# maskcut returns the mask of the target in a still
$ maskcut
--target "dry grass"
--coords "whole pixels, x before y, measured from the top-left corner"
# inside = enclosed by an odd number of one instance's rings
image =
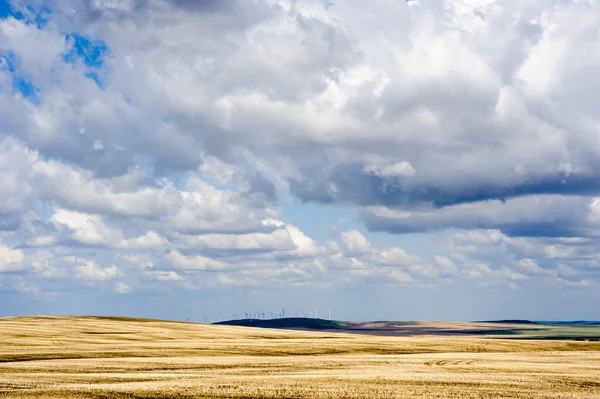
[[[481,338],[434,336],[396,337],[254,329],[237,327],[112,318],[54,317],[0,318],[0,397],[7,398],[381,398],[504,398],[600,398],[600,342],[526,341]]]

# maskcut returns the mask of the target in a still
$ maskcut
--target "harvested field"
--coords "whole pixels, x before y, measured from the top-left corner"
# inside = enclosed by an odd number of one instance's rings
[[[13,398],[365,398],[443,398],[600,398],[600,342],[502,339],[497,336],[416,335],[410,336],[386,336],[266,329],[134,319],[86,317],[25,317],[0,319],[0,397]],[[456,327],[444,322],[443,330]],[[427,322],[427,332],[436,326]],[[463,328],[476,328],[467,322]]]

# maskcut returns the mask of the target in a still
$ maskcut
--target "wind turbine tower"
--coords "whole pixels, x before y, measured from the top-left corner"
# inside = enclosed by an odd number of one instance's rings
[[[329,310],[328,313],[328,320],[331,320],[331,310]]]

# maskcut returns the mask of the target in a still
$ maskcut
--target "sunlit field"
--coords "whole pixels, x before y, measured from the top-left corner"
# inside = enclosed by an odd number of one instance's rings
[[[366,398],[443,397],[460,398],[600,398],[600,343],[584,341],[553,341],[506,339],[496,336],[448,336],[422,335],[402,337],[264,329],[133,319],[78,317],[28,317],[0,319],[0,398]]]

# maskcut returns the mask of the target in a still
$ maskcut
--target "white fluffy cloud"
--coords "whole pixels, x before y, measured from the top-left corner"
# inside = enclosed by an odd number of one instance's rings
[[[24,257],[23,253],[19,250],[13,249],[7,246],[0,240],[0,272],[20,270],[22,268],[22,264]]]
[[[347,248],[351,252],[363,253],[370,252],[371,249],[370,244],[364,236],[358,231],[352,230],[341,234],[342,241]]]
[[[596,250],[598,246],[597,239],[550,238],[544,237],[510,237],[497,230],[475,230],[467,233],[458,234],[450,238],[447,243],[448,248],[451,253],[450,259],[446,258],[443,262],[460,263],[463,268],[462,273],[469,278],[477,279],[483,284],[503,283],[516,287],[521,280],[538,279],[549,283],[583,287],[595,285],[600,273],[600,265]]]
[[[78,279],[86,281],[97,281],[112,280],[119,277],[120,273],[117,267],[113,265],[106,267],[99,266],[96,262],[89,260],[81,260],[81,264],[75,267],[76,277]]]

